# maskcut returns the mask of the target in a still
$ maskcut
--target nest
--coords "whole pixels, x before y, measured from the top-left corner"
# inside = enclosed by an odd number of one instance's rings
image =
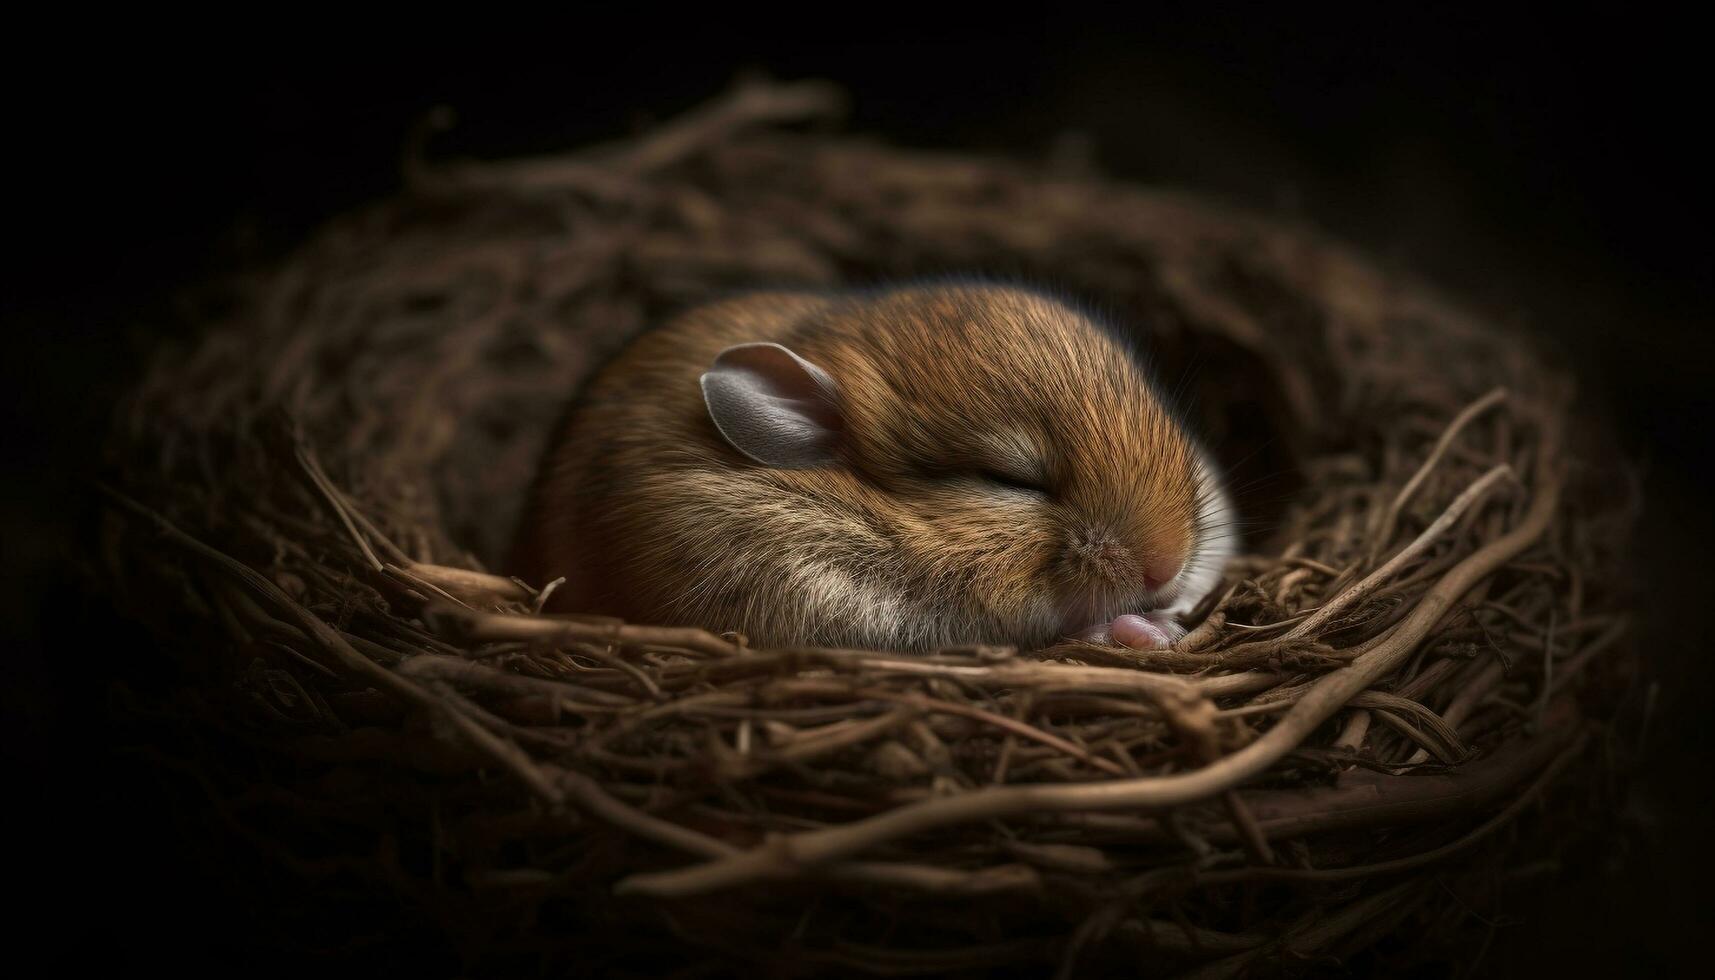
[[[361,932],[479,972],[545,967],[640,975],[699,956],[776,973],[1127,970],[1228,975],[1311,958],[1394,957],[1460,931],[1499,883],[1532,871],[1593,799],[1586,780],[1631,663],[1617,562],[1637,499],[1623,473],[1579,465],[1594,453],[1564,377],[1525,340],[1311,233],[1180,195],[1108,182],[1073,158],[1040,165],[905,152],[818,128],[839,100],[823,86],[754,84],[639,139],[546,159],[408,167],[404,193],[339,219],[279,265],[198,294],[194,339],[157,357],[116,423],[102,555],[113,597],[180,658],[168,696],[134,699],[138,717],[172,718],[174,758],[206,787],[216,850],[304,884],[262,943],[333,949]],[[1241,510],[1259,524],[1184,641],[1171,650],[972,648],[916,656],[864,650],[751,648],[742,636],[539,613],[546,585],[496,574],[523,497],[554,421],[581,379],[637,331],[688,305],[745,287],[871,283],[942,272],[1000,273],[1063,288],[1144,326],[1165,375],[1192,388],[1205,432],[1236,472]]]

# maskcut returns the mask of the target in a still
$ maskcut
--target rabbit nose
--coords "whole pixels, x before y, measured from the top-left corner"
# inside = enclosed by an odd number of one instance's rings
[[[1129,547],[1116,535],[1100,530],[1087,530],[1073,535],[1070,541],[1070,554],[1088,571],[1135,589],[1139,577],[1144,591],[1154,592],[1166,586],[1179,576],[1185,562],[1184,555],[1159,546],[1148,548]]]
[[[1131,562],[1131,553],[1113,536],[1103,532],[1084,532],[1073,535],[1069,543],[1069,552],[1085,564],[1103,570],[1116,570]]]

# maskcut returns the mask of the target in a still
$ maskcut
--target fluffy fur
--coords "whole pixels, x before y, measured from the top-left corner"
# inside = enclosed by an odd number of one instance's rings
[[[850,295],[759,293],[702,307],[638,339],[598,375],[572,410],[545,463],[519,536],[517,571],[535,582],[566,576],[551,605],[556,609],[741,632],[762,645],[818,644],[918,650],[965,643],[1045,644],[1125,612],[1187,610],[1212,588],[1233,548],[1230,503],[1207,456],[1169,412],[1140,363],[1113,332],[1059,300],[1012,286],[926,285]],[[843,420],[835,466],[775,470],[747,459],[723,441],[702,401],[697,378],[725,347],[755,341],[779,342],[833,377]],[[1171,572],[1173,577],[1150,590],[1145,579]]]

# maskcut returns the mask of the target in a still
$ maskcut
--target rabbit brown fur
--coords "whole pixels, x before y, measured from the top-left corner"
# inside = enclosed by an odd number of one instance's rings
[[[916,650],[966,643],[1044,644],[1125,612],[1186,610],[1211,589],[1232,547],[1230,505],[1207,456],[1163,402],[1139,360],[1120,336],[1064,302],[1028,289],[987,285],[919,285],[859,294],[757,293],[704,306],[641,336],[590,383],[550,448],[519,534],[516,571],[534,583],[565,576],[549,608],[743,633],[759,645],[817,644]]]

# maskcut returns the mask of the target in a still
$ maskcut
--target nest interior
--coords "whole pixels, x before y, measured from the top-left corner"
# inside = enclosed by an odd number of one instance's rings
[[[158,355],[116,421],[100,555],[110,594],[180,659],[172,692],[131,706],[178,733],[162,762],[193,773],[208,795],[219,861],[243,851],[264,879],[300,882],[300,913],[271,916],[268,943],[352,952],[347,927],[485,970],[567,964],[598,972],[645,973],[696,952],[781,973],[1127,969],[1229,975],[1309,958],[1399,955],[1467,927],[1486,896],[1551,853],[1570,811],[1603,807],[1601,770],[1613,703],[1632,675],[1618,565],[1637,498],[1626,481],[1587,468],[1592,428],[1574,418],[1570,382],[1526,340],[1312,233],[1174,193],[1115,184],[1071,162],[1042,165],[907,152],[827,131],[839,97],[825,86],[756,84],[637,139],[546,159],[409,166],[405,192],[338,220],[283,262],[201,294],[194,339]],[[1254,529],[1189,635],[1171,651],[955,649],[924,657],[852,650],[762,649],[699,630],[538,615],[541,583],[508,580],[496,567],[546,439],[575,386],[631,335],[686,305],[752,286],[866,283],[948,272],[1011,276],[1067,289],[1142,327],[1165,376],[1189,386]]]

